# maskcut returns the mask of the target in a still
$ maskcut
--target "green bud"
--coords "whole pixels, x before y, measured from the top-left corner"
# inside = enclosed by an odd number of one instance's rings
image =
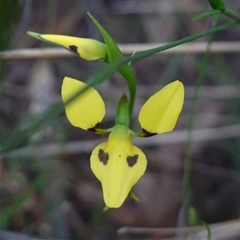
[[[209,3],[213,9],[218,9],[222,11],[223,11],[225,10],[225,6],[223,0],[208,0]]]

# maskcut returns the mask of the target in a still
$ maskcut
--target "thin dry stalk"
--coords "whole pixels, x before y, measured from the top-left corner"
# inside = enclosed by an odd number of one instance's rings
[[[23,49],[11,50],[0,52],[0,60],[15,60],[36,59],[62,58],[69,58],[77,56],[62,48],[42,48],[40,49]],[[207,46],[207,42],[194,42],[192,43],[188,43],[178,46],[172,48],[159,53],[157,54],[193,54],[202,53],[206,52]],[[240,42],[216,42],[211,44],[210,53],[240,53]],[[120,44],[118,45],[123,54],[131,54],[135,52],[139,52],[165,45],[165,43],[159,43],[155,44],[151,43],[149,44]]]

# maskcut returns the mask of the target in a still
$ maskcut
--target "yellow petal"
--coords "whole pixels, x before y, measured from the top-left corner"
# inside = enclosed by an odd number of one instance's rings
[[[147,163],[146,157],[142,151],[138,148],[132,145],[130,139],[130,135],[127,139],[123,139],[116,134],[112,132],[109,138],[108,142],[104,142],[99,145],[94,149],[90,158],[91,166],[92,171],[102,184],[103,196],[106,206],[110,208],[117,208],[121,206],[129,194],[133,186],[140,178],[144,173],[146,169]],[[113,131],[115,131],[116,126],[115,126]]]
[[[90,129],[94,127],[101,122],[105,114],[105,105],[102,98],[99,94],[94,88],[91,87],[82,94],[69,103],[65,105],[65,111],[68,119],[73,126],[79,127],[86,130]],[[88,85],[76,79],[65,77],[63,81],[62,88],[62,97],[64,104],[73,96],[82,89]]]
[[[167,85],[159,91],[150,97],[147,101],[143,106],[140,111],[138,119],[143,130],[144,130],[151,134],[158,134],[166,132],[172,131],[175,126],[180,113],[182,109],[184,98],[184,88],[182,83],[177,80]]]
[[[70,36],[63,35],[47,34],[41,34],[30,32],[28,32],[28,34],[38,39],[39,39],[52,43],[59,45],[77,54],[82,58],[89,61],[100,59],[103,60],[107,58],[107,49],[105,44],[94,39],[85,38],[81,38]]]

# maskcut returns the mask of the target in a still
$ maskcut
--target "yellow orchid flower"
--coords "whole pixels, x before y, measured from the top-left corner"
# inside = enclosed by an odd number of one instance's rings
[[[137,133],[129,129],[129,109],[127,96],[123,95],[120,99],[116,114],[115,124],[112,128],[104,130],[99,127],[105,114],[105,106],[101,97],[97,91],[83,82],[67,77],[63,79],[62,92],[63,103],[67,103],[70,98],[82,89],[88,87],[86,91],[74,99],[69,104],[65,104],[65,109],[67,117],[71,124],[86,130],[94,131],[97,133],[103,133],[110,132],[109,136],[107,141],[100,144],[94,148],[90,158],[90,165],[93,172],[96,177],[101,183],[103,191],[103,196],[106,206],[110,208],[116,208],[120,207],[131,192],[132,188],[145,172],[147,165],[147,160],[145,155],[142,150],[133,145],[131,141],[131,136],[148,137],[157,134],[172,131],[182,109],[184,98],[184,88],[182,83],[178,80],[169,84],[149,98],[140,110],[139,117],[139,121],[143,131],[142,133]]]
[[[26,33],[31,36],[40,40],[55,44],[61,46],[74,53],[78,55],[82,58],[88,61],[100,60],[105,61],[107,58],[107,48],[105,44],[101,42],[94,39],[86,38],[82,38],[71,36],[62,35],[48,34],[41,34],[29,31]]]

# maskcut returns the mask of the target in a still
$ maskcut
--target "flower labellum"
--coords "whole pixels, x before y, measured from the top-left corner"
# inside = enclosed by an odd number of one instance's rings
[[[91,168],[96,177],[98,178],[102,185],[103,191],[103,197],[106,205],[110,208],[117,208],[121,206],[129,194],[132,188],[144,173],[146,169],[147,163],[145,154],[138,148],[132,144],[130,130],[128,126],[129,122],[129,112],[127,99],[124,94],[120,100],[116,117],[115,124],[109,136],[108,141],[100,144],[94,149],[90,158]]]

